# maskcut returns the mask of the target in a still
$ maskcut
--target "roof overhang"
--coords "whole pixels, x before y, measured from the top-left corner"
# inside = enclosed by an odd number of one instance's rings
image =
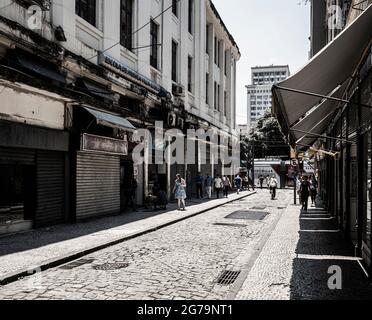
[[[120,129],[127,131],[135,131],[136,129],[128,120],[118,115],[116,115],[109,113],[96,110],[89,107],[84,106],[83,108],[95,117],[97,124],[113,128]]]
[[[329,122],[330,116],[338,106],[337,97],[342,98],[350,79],[354,74],[366,51],[371,46],[372,28],[372,5],[370,5],[357,19],[347,27],[331,42],[309,61],[309,63],[298,72],[284,81],[273,86],[273,113],[278,119],[285,134],[290,135],[290,140],[293,145],[305,136],[298,133],[294,135],[292,128],[302,128],[302,131],[309,131],[316,130],[316,133],[323,133]],[[317,105],[313,112],[309,112]]]

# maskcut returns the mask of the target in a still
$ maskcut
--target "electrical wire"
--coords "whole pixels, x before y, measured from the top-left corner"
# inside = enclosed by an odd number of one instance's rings
[[[158,15],[142,26],[133,32],[132,31],[131,35],[126,35],[125,38],[131,37],[143,29],[151,23],[151,21],[155,21],[155,20],[163,15],[172,8],[174,7],[174,6],[173,2],[172,5],[171,5],[165,9]],[[95,58],[101,53],[107,52],[109,50],[113,48],[121,43],[121,41],[120,41],[116,43],[100,52],[100,53],[97,54],[87,59],[90,60],[94,58]],[[176,0],[176,4],[177,4],[182,0]]]

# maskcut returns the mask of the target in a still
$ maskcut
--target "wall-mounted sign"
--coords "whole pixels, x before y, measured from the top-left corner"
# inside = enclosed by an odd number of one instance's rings
[[[81,151],[93,151],[97,152],[102,153],[125,156],[128,155],[128,143],[127,141],[104,137],[87,134],[83,134],[81,138]]]
[[[161,86],[152,80],[142,75],[136,71],[127,66],[123,63],[110,56],[105,53],[101,53],[99,57],[99,64],[119,74],[124,77],[141,85],[151,90],[159,96],[161,97],[165,97],[169,99],[171,98],[171,94]]]

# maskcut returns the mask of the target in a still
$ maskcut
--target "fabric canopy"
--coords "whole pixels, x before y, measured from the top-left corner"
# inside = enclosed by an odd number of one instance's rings
[[[98,124],[114,128],[116,128],[133,131],[137,129],[127,120],[128,119],[123,118],[118,115],[115,115],[95,110],[88,107],[84,107],[84,109],[94,116],[96,119]]]
[[[370,43],[372,35],[372,4],[367,9],[332,41],[315,56],[311,59],[309,63],[297,73],[286,80],[273,86],[273,111],[277,116],[283,126],[288,130],[316,105],[321,102],[322,98],[317,97],[301,93],[286,91],[280,88],[288,88],[328,96],[340,85],[353,75],[364,52]],[[319,112],[318,117],[322,116]]]
[[[339,102],[330,99],[326,99],[317,106],[317,107],[302,119],[290,129],[292,131],[292,135],[298,140],[302,138],[307,134],[303,132],[312,132],[317,134],[321,134],[323,132],[314,132],[314,127],[319,124],[323,120],[327,118],[328,120],[327,125],[332,118],[331,116],[335,110]],[[347,81],[341,86],[339,86],[331,96],[335,98],[341,98],[346,90],[349,81]]]

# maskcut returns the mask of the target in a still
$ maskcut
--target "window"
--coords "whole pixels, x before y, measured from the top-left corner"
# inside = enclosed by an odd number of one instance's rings
[[[193,65],[193,58],[190,56],[188,56],[188,91],[191,92],[192,92],[192,79],[193,71],[192,73],[193,69],[192,71]]]
[[[207,23],[206,28],[206,53],[208,54],[210,53],[209,44],[209,26]]]
[[[228,108],[227,101],[227,93],[228,92],[224,91],[224,116],[227,117],[227,106]]]
[[[172,0],[172,11],[175,16],[178,17],[178,4],[179,0]]]
[[[206,104],[209,104],[209,75],[210,74],[206,73]]]
[[[157,69],[158,69],[158,30],[159,28],[157,23],[152,20],[151,19],[150,26],[150,39],[151,45],[150,58],[150,62],[151,66]]]
[[[218,64],[218,41],[216,36],[214,39],[214,56],[215,64]]]
[[[121,45],[122,45],[129,50],[132,50],[132,26],[133,18],[132,20],[133,14],[133,0],[121,0],[121,32],[120,41]]]
[[[188,3],[188,32],[191,34],[193,34],[193,20],[194,20],[193,16],[194,6],[194,2],[193,0],[189,0]]]
[[[177,82],[177,76],[178,70],[177,66],[178,62],[178,45],[173,39],[172,41],[172,80],[175,82]]]
[[[217,108],[219,112],[221,108],[220,101],[220,86],[218,83],[217,90]]]
[[[214,109],[218,110],[217,109],[217,82],[214,82]]]
[[[227,74],[228,63],[229,53],[228,51],[225,51],[225,55],[224,68],[224,73],[226,77],[228,73]]]
[[[76,0],[75,5],[76,14],[91,24],[91,25],[96,26],[96,14],[97,16],[96,7],[96,0]]]

